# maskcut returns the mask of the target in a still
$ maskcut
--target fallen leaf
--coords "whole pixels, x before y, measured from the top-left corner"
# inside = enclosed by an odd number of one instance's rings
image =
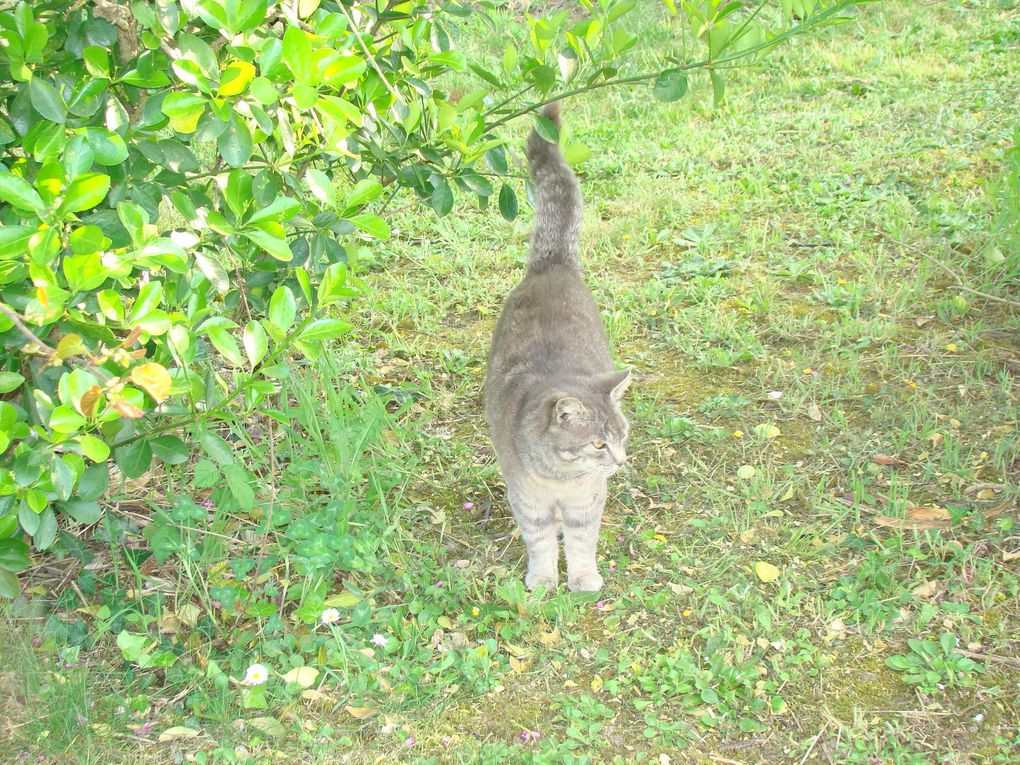
[[[283,736],[286,732],[284,727],[277,719],[270,717],[259,717],[248,720],[247,722],[261,732],[269,736],[276,737]]]
[[[287,672],[282,678],[287,682],[295,682],[303,688],[308,688],[313,685],[319,673],[318,669],[307,666],[301,666],[293,669]]]
[[[177,610],[176,615],[179,620],[184,624],[190,627],[195,627],[202,614],[200,607],[192,603],[187,603]]]
[[[200,731],[195,729],[182,726],[176,726],[167,729],[161,732],[158,738],[158,742],[165,742],[177,740],[193,738],[198,736]]]
[[[333,697],[321,691],[314,689],[308,689],[302,691],[301,695],[303,699],[316,703],[323,704],[332,704],[334,701]]]
[[[767,583],[778,579],[781,573],[779,568],[772,564],[764,561],[757,561],[754,565],[754,570],[756,574],[761,581]]]
[[[558,627],[549,632],[541,632],[539,635],[539,639],[542,644],[548,647],[552,647],[563,641]]]
[[[880,526],[893,528],[906,529],[930,530],[947,529],[951,526],[951,515],[942,507],[916,507],[905,510],[905,518],[895,518],[888,516],[880,515],[875,518],[875,523]]]
[[[1020,549],[1015,551],[1009,552],[1003,551],[1002,557],[1004,562],[1011,562],[1020,559]]]
[[[528,663],[511,655],[509,658],[509,663],[513,671],[520,674],[525,673],[528,667]]]
[[[748,480],[754,477],[757,472],[753,466],[746,464],[737,469],[737,477],[743,480]]]
[[[776,425],[769,423],[765,423],[754,426],[753,431],[760,438],[768,440],[774,439],[781,435],[781,430]]]
[[[992,489],[985,488],[977,492],[977,498],[980,500],[992,500],[996,498],[996,492]]]
[[[349,705],[344,708],[346,712],[356,719],[367,719],[377,714],[377,710],[369,707],[358,707]]]
[[[807,416],[812,420],[816,422],[821,421],[823,416],[821,411],[817,404],[812,403],[807,406],[806,411]]]
[[[590,684],[592,691],[598,693],[603,688],[604,682],[601,676],[596,675],[592,680]]]
[[[930,580],[914,588],[912,592],[916,596],[925,599],[932,599],[941,589],[939,582],[936,580]]]
[[[888,466],[895,466],[899,467],[906,466],[907,463],[897,458],[881,453],[877,453],[872,456],[872,461],[879,465]]]

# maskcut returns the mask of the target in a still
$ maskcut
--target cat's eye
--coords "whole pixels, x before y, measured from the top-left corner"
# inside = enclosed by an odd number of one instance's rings
[[[592,442],[593,447],[597,449],[603,449],[606,445],[604,441],[597,439]]]

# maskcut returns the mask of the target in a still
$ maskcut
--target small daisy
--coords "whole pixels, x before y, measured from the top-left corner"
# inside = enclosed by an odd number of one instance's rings
[[[371,639],[371,641],[374,645],[378,647],[385,648],[389,639],[384,635],[380,633],[375,633]]]
[[[264,684],[268,679],[268,670],[266,666],[261,664],[253,664],[247,668],[245,676],[242,682],[243,685],[249,685],[254,686]]]
[[[340,620],[340,612],[334,608],[326,608],[321,615],[321,624],[331,624]]]
[[[480,615],[480,609],[477,607],[473,607],[471,610],[471,616],[476,617]]]

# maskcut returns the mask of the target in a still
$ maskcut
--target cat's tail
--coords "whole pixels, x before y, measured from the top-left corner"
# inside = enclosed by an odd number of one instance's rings
[[[535,272],[557,265],[566,265],[579,268],[578,249],[582,201],[579,185],[573,172],[564,160],[558,144],[546,141],[533,129],[527,141],[527,154],[534,191],[535,219],[528,262],[528,271]],[[561,102],[554,102],[543,109],[541,114],[559,128]]]

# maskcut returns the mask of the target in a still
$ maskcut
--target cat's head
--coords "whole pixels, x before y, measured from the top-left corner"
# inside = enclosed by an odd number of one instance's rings
[[[629,426],[620,408],[620,402],[631,380],[631,372],[618,372],[603,376],[573,390],[557,391],[546,398],[540,413],[546,422],[540,438],[544,461],[553,464],[563,473],[612,473],[619,469],[627,459],[626,448]]]

